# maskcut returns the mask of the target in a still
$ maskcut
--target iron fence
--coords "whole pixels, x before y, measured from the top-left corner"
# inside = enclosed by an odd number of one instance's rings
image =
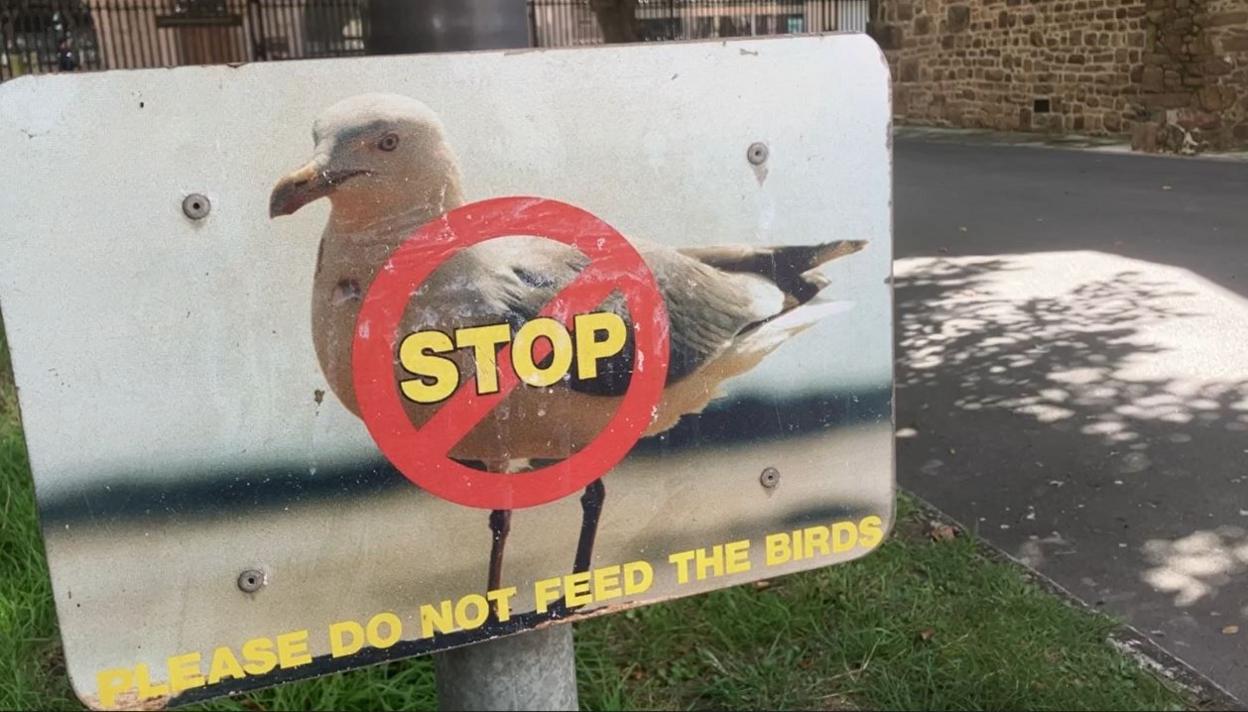
[[[83,70],[156,67],[192,64],[211,64],[364,54],[367,28],[367,0],[0,0],[0,80],[23,74]]]
[[[369,0],[0,0],[0,81],[23,74],[69,71],[176,66],[368,54]],[[868,0],[636,0],[636,22],[642,40],[655,41],[847,30],[865,31]],[[514,0],[528,3],[531,45],[545,47],[602,43],[603,35],[590,0]]]
[[[637,0],[636,10],[637,30],[643,41],[681,40],[836,31],[866,31],[868,15],[868,0]],[[543,47],[598,44],[603,42],[603,34],[590,0],[529,0],[532,44]]]

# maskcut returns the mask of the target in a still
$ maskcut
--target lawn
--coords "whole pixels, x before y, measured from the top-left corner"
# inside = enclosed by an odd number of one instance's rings
[[[1183,709],[1189,702],[1106,643],[1115,622],[1069,605],[1032,584],[1017,567],[985,558],[969,535],[935,541],[927,535],[923,513],[903,495],[895,537],[870,556],[850,564],[631,611],[578,624],[576,634],[582,707],[593,710],[707,708],[758,709]],[[78,709],[64,672],[6,348],[0,338],[0,709]],[[341,674],[196,706],[201,709],[280,710],[307,709],[434,709],[435,697],[431,662],[425,657]]]

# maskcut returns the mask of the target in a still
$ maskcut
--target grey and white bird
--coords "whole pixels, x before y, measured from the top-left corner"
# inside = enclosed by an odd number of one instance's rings
[[[332,205],[320,242],[312,293],[312,330],[318,362],[331,389],[346,408],[360,416],[351,371],[352,342],[362,298],[394,250],[419,227],[465,203],[458,162],[436,113],[416,99],[388,94],[366,94],[335,103],[313,122],[314,157],[305,165],[279,180],[270,196],[270,217],[290,215],[312,201],[327,197]],[[807,246],[756,247],[740,245],[677,249],[628,237],[656,279],[668,310],[670,355],[666,387],[645,435],[655,435],[673,427],[683,415],[698,413],[719,393],[722,382],[748,371],[788,339],[828,315],[846,309],[848,303],[821,299],[820,292],[829,283],[828,262],[863,249],[864,241],[839,241]],[[491,240],[458,252],[439,268],[412,297],[400,326],[406,333],[434,329],[448,334],[458,328],[506,322],[516,327],[533,318],[589,261],[575,248],[543,238],[518,236]],[[632,344],[603,366],[603,377],[584,381],[572,378],[548,387],[519,386],[450,451],[453,458],[479,463],[491,471],[513,471],[517,462],[568,458],[598,435],[615,412],[632,372]],[[574,571],[588,570],[605,490],[600,480],[585,489],[581,535],[573,565]],[[500,587],[503,549],[510,525],[510,511],[491,513],[492,546],[488,583],[491,590]],[[409,419],[419,428],[439,406],[406,403]],[[462,384],[474,376],[466,352],[458,361]],[[604,305],[628,319],[622,300],[613,298]]]

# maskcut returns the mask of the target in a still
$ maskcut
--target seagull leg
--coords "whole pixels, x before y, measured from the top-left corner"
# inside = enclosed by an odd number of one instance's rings
[[[573,566],[572,574],[583,573],[590,569],[597,530],[605,497],[605,487],[600,478],[588,485],[580,499],[582,507],[582,524]],[[570,611],[564,597],[551,604],[550,609],[552,617],[559,618],[566,616]]]
[[[501,588],[503,555],[507,537],[510,530],[511,510],[492,510],[489,519],[489,524],[492,534],[492,542],[489,565],[487,591],[492,591]],[[490,621],[498,621],[497,603],[491,608]]]
[[[600,517],[605,497],[605,486],[600,478],[589,484],[586,488],[580,500],[582,505],[583,514],[582,525],[573,568],[573,573],[581,573],[589,570]]]

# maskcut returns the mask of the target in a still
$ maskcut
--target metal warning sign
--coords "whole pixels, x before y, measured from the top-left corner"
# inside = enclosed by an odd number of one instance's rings
[[[177,704],[404,656],[432,652],[546,625],[852,560],[880,545],[893,513],[890,112],[886,64],[869,38],[833,35],[769,40],[376,58],[17,79],[0,86],[0,154],[21,181],[0,194],[0,292],[70,677],[84,703],[105,708]]]

